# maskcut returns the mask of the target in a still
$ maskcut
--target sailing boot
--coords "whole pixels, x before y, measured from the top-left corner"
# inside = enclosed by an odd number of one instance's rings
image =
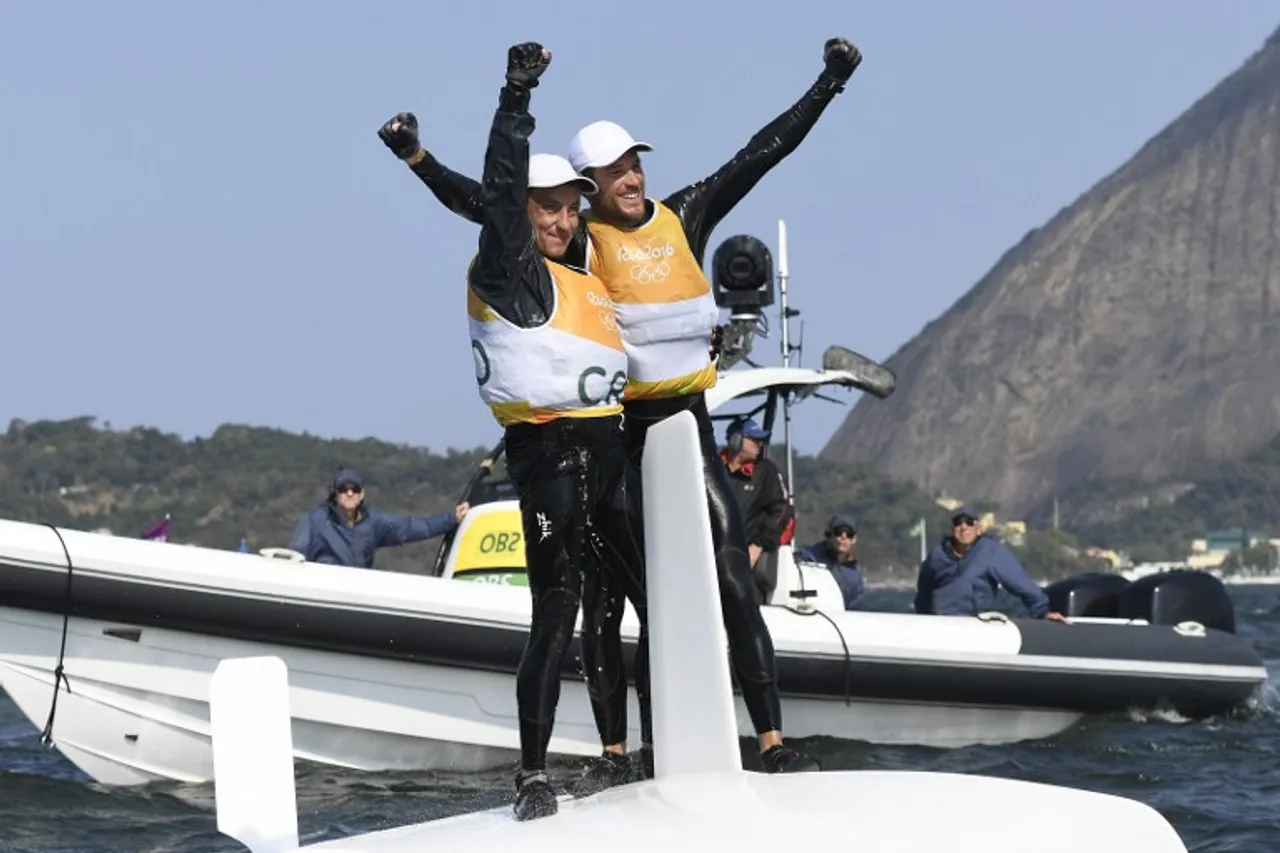
[[[558,810],[558,801],[544,771],[528,775],[518,774],[515,781],[516,789],[516,796],[513,808],[516,821],[524,821],[556,814]]]
[[[783,744],[776,744],[761,754],[761,761],[766,773],[818,772],[822,769],[820,763],[815,759],[805,755]]]
[[[575,797],[586,797],[612,787],[633,781],[633,772],[630,759],[624,754],[603,751],[602,755],[593,759],[583,774],[569,786],[569,792]]]
[[[638,779],[643,780],[653,779],[655,776],[654,753],[652,745],[642,745],[638,755],[639,765],[636,769],[636,774]]]

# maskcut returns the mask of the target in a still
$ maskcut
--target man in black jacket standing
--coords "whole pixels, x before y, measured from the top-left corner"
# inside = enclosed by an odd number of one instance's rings
[[[732,490],[742,515],[758,600],[763,605],[772,594],[777,582],[776,556],[785,530],[795,515],[781,471],[772,461],[762,455],[771,434],[750,418],[734,420],[726,430],[726,446],[722,454]]]

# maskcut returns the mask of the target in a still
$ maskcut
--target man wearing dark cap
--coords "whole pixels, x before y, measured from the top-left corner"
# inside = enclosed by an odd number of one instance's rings
[[[777,581],[776,555],[784,533],[794,515],[785,483],[779,468],[762,454],[771,433],[749,418],[733,420],[726,429],[726,446],[720,455],[726,466],[733,493],[742,515],[758,602],[762,604],[769,600]]]
[[[308,562],[372,569],[376,549],[404,545],[443,535],[459,525],[469,508],[467,503],[461,503],[452,511],[430,516],[394,515],[366,506],[363,480],[357,471],[344,467],[335,472],[327,500],[300,520],[287,548],[303,555]]]
[[[914,605],[916,612],[940,615],[975,615],[993,609],[998,588],[1002,587],[1022,600],[1031,618],[1068,622],[1063,616],[1049,610],[1048,597],[1029,575],[1010,549],[997,539],[982,532],[975,513],[964,506],[952,513],[952,530],[929,554],[921,566]]]
[[[824,532],[824,539],[806,548],[797,550],[795,556],[797,560],[805,559],[822,564],[831,572],[842,594],[846,611],[853,609],[856,601],[865,591],[865,581],[855,555],[857,532],[856,520],[851,512],[831,516]]]

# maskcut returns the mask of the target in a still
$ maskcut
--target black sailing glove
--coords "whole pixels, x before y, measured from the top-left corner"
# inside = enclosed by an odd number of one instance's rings
[[[384,124],[378,132],[380,138],[396,157],[402,160],[406,160],[413,156],[420,148],[418,123],[416,117],[411,113],[402,112],[398,114]]]
[[[508,64],[506,76],[509,86],[517,89],[530,90],[538,85],[538,79],[551,61],[551,52],[535,42],[528,42],[510,47],[508,53]]]
[[[859,50],[848,40],[841,38],[832,38],[825,43],[823,56],[826,74],[842,82],[847,81],[852,75],[862,61],[862,56]]]

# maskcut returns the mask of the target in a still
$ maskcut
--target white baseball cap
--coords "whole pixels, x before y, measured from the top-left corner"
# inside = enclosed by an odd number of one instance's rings
[[[579,172],[587,168],[605,166],[615,161],[631,150],[652,151],[653,147],[647,142],[637,141],[623,128],[614,122],[601,120],[590,124],[582,128],[572,139],[569,148],[569,159],[574,169]]]
[[[540,153],[529,156],[528,188],[549,188],[567,185],[574,185],[588,194],[595,194],[599,189],[594,181],[576,173],[568,160],[560,155]]]

